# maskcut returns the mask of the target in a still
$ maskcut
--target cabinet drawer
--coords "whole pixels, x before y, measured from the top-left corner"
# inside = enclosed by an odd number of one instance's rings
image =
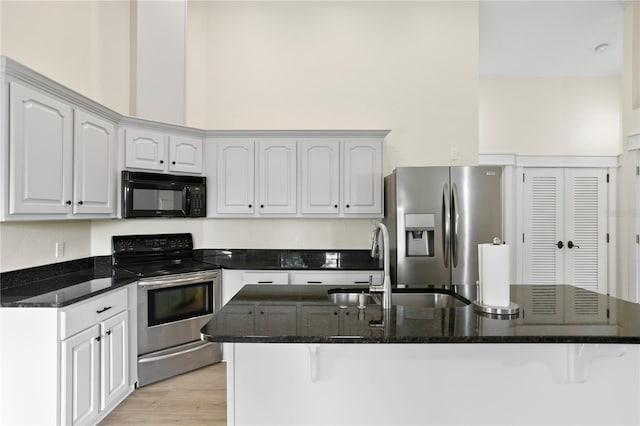
[[[60,314],[60,318],[61,334],[60,339],[64,339],[76,333],[102,321],[118,313],[127,309],[127,287],[122,289],[105,294],[71,306],[63,310]]]
[[[246,284],[285,284],[285,285],[289,283],[289,276],[288,272],[248,272],[243,274],[243,283]]]
[[[345,271],[337,272],[332,271],[328,272],[293,272],[292,277],[291,284],[308,284],[331,285],[363,285],[369,283],[369,277],[372,276],[372,282],[374,285],[378,285],[382,284],[383,274],[381,271]]]

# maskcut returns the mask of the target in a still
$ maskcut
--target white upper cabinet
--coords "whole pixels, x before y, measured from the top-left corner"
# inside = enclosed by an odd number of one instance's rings
[[[254,209],[254,140],[232,139],[230,140],[216,140],[216,154],[217,212],[221,214],[240,214],[253,215]]]
[[[9,89],[10,93],[9,119],[10,187],[9,214],[65,214],[71,212],[72,154],[72,110],[70,106],[39,91],[12,82]]]
[[[355,138],[342,140],[303,140],[301,147],[301,185],[302,213],[312,215],[356,215],[374,217],[382,217],[382,195],[383,191],[382,168],[382,139],[372,140]]]
[[[261,140],[257,142],[258,172],[258,178],[256,184],[258,191],[257,198],[259,202],[259,214],[295,214],[297,209],[296,197],[297,191],[296,187],[297,179],[296,171],[297,155],[297,144],[295,140]]]
[[[302,140],[301,145],[301,168],[300,173],[301,189],[301,214],[339,214],[340,186],[340,153],[338,140]]]
[[[12,81],[10,85],[9,130],[10,173],[9,214],[18,218],[36,214],[43,218],[55,215],[79,215],[110,216],[114,214],[115,180],[114,158],[115,152],[115,125],[111,122],[77,109],[47,94]]]
[[[114,212],[114,207],[116,179],[114,164],[115,140],[115,128],[113,124],[82,111],[74,110],[74,213],[101,214],[110,214]]]
[[[202,163],[203,153],[203,139],[180,136],[169,136],[169,172],[178,172],[198,174],[202,173],[203,169]]]
[[[589,169],[573,168],[533,168],[524,170],[523,195],[523,248],[522,253],[523,281],[527,284],[568,284],[603,293],[607,293],[607,218],[608,214],[607,199],[608,195],[607,170],[598,168]]]
[[[125,168],[135,168],[156,171],[165,171],[167,168],[165,163],[166,145],[164,133],[128,128],[125,131]]]
[[[226,216],[306,217],[381,217],[383,213],[382,144],[386,131],[245,131],[209,134],[208,141],[211,145],[207,155],[208,173],[210,181],[209,200],[215,200],[216,207],[214,215]]]
[[[341,143],[343,163],[343,199],[342,203],[344,214],[382,214],[382,194],[383,190],[382,169],[382,142],[378,140],[365,141],[359,140],[348,140]]]
[[[203,139],[171,134],[161,131],[153,131],[137,128],[126,128],[124,132],[125,168],[146,170],[159,173],[171,172],[201,174],[203,170]]]

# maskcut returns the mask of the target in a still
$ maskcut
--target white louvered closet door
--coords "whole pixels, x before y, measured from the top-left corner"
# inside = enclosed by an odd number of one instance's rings
[[[606,169],[548,168],[533,168],[524,170],[523,199],[523,243],[522,258],[523,284],[568,284],[603,293],[607,293],[607,190],[606,177],[607,173]]]
[[[565,281],[581,288],[606,293],[607,269],[607,244],[606,240],[607,232],[607,201],[606,170],[598,169],[566,169],[565,174],[566,192],[567,196],[566,203],[565,262]]]
[[[523,279],[525,284],[559,284],[562,280],[564,260],[564,250],[557,247],[558,241],[562,241],[564,234],[563,212],[564,188],[564,174],[562,169],[527,169],[525,173],[523,198],[524,202],[523,209],[524,234],[523,239]]]

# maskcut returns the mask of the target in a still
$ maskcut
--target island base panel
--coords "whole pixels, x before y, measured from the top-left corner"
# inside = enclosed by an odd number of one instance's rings
[[[269,344],[235,343],[230,346],[228,361],[228,423],[240,425],[377,425],[426,424],[531,425],[640,424],[640,360],[638,347],[631,345],[520,344]]]

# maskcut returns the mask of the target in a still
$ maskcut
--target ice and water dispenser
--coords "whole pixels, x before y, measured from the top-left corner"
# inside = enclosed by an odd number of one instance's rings
[[[435,214],[405,214],[405,224],[406,256],[411,257],[434,257],[435,219]]]

